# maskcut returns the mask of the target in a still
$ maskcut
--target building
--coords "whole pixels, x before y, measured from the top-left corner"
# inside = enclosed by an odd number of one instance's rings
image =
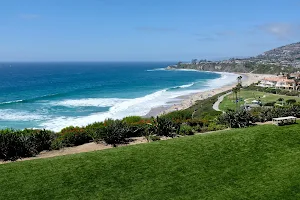
[[[271,77],[265,78],[262,80],[258,86],[263,87],[268,87],[278,89],[283,89],[294,90],[298,88],[295,80],[293,79],[288,79],[287,77],[281,76],[279,77]]]

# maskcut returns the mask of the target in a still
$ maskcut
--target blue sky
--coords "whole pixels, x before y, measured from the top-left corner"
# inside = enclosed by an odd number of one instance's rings
[[[215,59],[240,56],[253,56],[275,47],[300,41],[300,0],[253,0],[249,1],[235,0],[146,0],[18,0],[1,0],[0,9],[0,61],[180,61],[185,61],[193,58],[202,59]]]

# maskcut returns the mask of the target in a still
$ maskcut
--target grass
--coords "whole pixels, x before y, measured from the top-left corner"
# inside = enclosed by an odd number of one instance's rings
[[[245,103],[251,103],[251,101],[260,99],[263,104],[268,102],[272,102],[276,101],[280,98],[283,98],[285,101],[289,99],[295,99],[300,102],[300,98],[296,96],[290,96],[280,95],[269,93],[262,92],[258,91],[242,90],[240,92],[240,96],[238,93],[238,98],[239,96],[244,100],[242,101],[241,101],[239,105],[243,105]],[[220,103],[219,108],[224,111],[225,111],[228,109],[234,109],[236,108],[235,99],[235,95],[234,97],[232,93],[231,95],[226,96],[222,102]]]
[[[194,105],[187,109],[185,110],[190,110],[188,111],[192,112],[196,111],[194,115],[195,118],[207,119],[209,120],[213,119],[217,116],[223,113],[219,111],[215,111],[213,108],[213,104],[218,100],[218,96],[220,96],[226,93],[227,92],[223,92],[223,93],[218,94],[203,100],[198,100]]]
[[[20,162],[0,165],[0,189],[1,199],[83,199],[221,199],[300,199],[300,124],[287,126],[281,127],[269,125],[260,126],[244,129],[239,129],[205,135],[200,135],[119,148],[60,157]]]

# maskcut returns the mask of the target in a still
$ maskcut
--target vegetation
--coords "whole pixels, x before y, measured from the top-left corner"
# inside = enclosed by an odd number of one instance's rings
[[[264,93],[256,91],[242,90],[237,86],[237,91],[234,96],[228,95],[221,104],[221,109],[225,107],[230,109],[225,114],[213,110],[212,106],[220,94],[216,95],[204,100],[197,101],[195,105],[185,110],[172,112],[157,118],[146,119],[136,116],[132,116],[126,117],[121,120],[115,120],[109,119],[104,121],[91,124],[85,127],[75,127],[71,126],[63,129],[58,133],[54,133],[46,130],[13,130],[9,129],[0,131],[0,160],[15,160],[21,158],[34,156],[45,150],[52,150],[81,145],[90,142],[105,143],[115,147],[121,144],[125,144],[131,141],[136,137],[145,137],[149,142],[158,140],[162,137],[169,137],[173,138],[182,135],[192,135],[196,132],[205,132],[225,129],[228,127],[235,128],[246,127],[255,122],[264,122],[270,120],[274,117],[285,116],[300,116],[300,103],[297,103],[298,97],[290,97],[268,93]],[[264,103],[265,107],[244,111],[239,109],[235,112],[232,110],[236,108],[234,99],[238,99],[246,102],[254,99],[258,99]],[[281,104],[276,104],[276,99]],[[283,101],[283,96],[286,102]]]
[[[218,96],[220,96],[228,92],[226,92],[218,94],[206,99],[197,101],[194,105],[186,110],[193,114],[193,118],[197,118],[205,120],[212,120],[222,113],[223,112],[217,111],[215,111],[212,107],[214,103],[218,100]]]
[[[238,128],[250,126],[253,123],[258,122],[262,122],[271,121],[273,117],[274,118],[281,117],[285,117],[289,116],[300,117],[300,106],[298,105],[289,105],[291,106],[281,107],[267,108],[261,107],[252,109],[249,111],[242,110],[234,111],[228,111],[220,116],[218,118],[218,123],[221,124],[226,125],[233,128]]]
[[[262,105],[271,106],[275,104],[277,102],[280,104],[284,103],[283,101],[279,101],[280,97],[284,100],[289,101],[289,99],[293,99],[299,102],[300,98],[298,97],[292,96],[288,96],[258,91],[245,89],[241,89],[243,90],[240,90],[240,97],[238,101],[240,102],[236,103],[236,98],[234,95],[230,95],[226,96],[222,102],[220,103],[219,108],[224,111],[228,110],[232,110],[236,109],[237,105],[239,105],[238,107],[245,104],[252,104],[252,101],[255,100],[260,101]]]
[[[244,88],[245,90],[254,91],[260,91],[260,92],[276,94],[290,96],[299,96],[299,92],[297,91],[291,90],[287,90],[271,88],[264,87],[260,87],[255,84],[251,84],[250,86]]]
[[[187,125],[182,125],[180,128],[180,135],[193,135],[194,134],[193,129],[191,126]]]
[[[22,131],[10,129],[0,130],[0,159],[5,160],[16,160],[23,157],[29,157],[37,155],[40,152],[44,150],[50,150],[51,148],[52,141],[56,138],[56,134],[54,132],[43,130],[36,130],[26,129]]]
[[[255,199],[298,199],[300,194],[300,161],[299,157],[300,149],[300,136],[299,132],[300,124],[281,127],[269,125],[259,126],[243,129],[238,129],[206,135],[200,135],[125,147],[53,158],[11,163],[0,166],[1,198],[6,200],[15,199],[131,199]]]

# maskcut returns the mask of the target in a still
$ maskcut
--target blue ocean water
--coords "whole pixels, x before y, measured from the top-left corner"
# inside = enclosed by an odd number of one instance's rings
[[[97,121],[101,121],[107,118],[120,118],[130,115],[145,115],[153,108],[158,106],[172,104],[177,101],[179,96],[186,95],[202,90],[218,87],[229,83],[236,78],[231,74],[223,75],[215,73],[183,70],[165,70],[164,68],[173,63],[103,62],[83,62],[71,63],[66,62],[64,63],[6,63],[0,64],[0,128],[46,128],[58,131],[62,128],[71,125],[79,126],[88,124]]]

